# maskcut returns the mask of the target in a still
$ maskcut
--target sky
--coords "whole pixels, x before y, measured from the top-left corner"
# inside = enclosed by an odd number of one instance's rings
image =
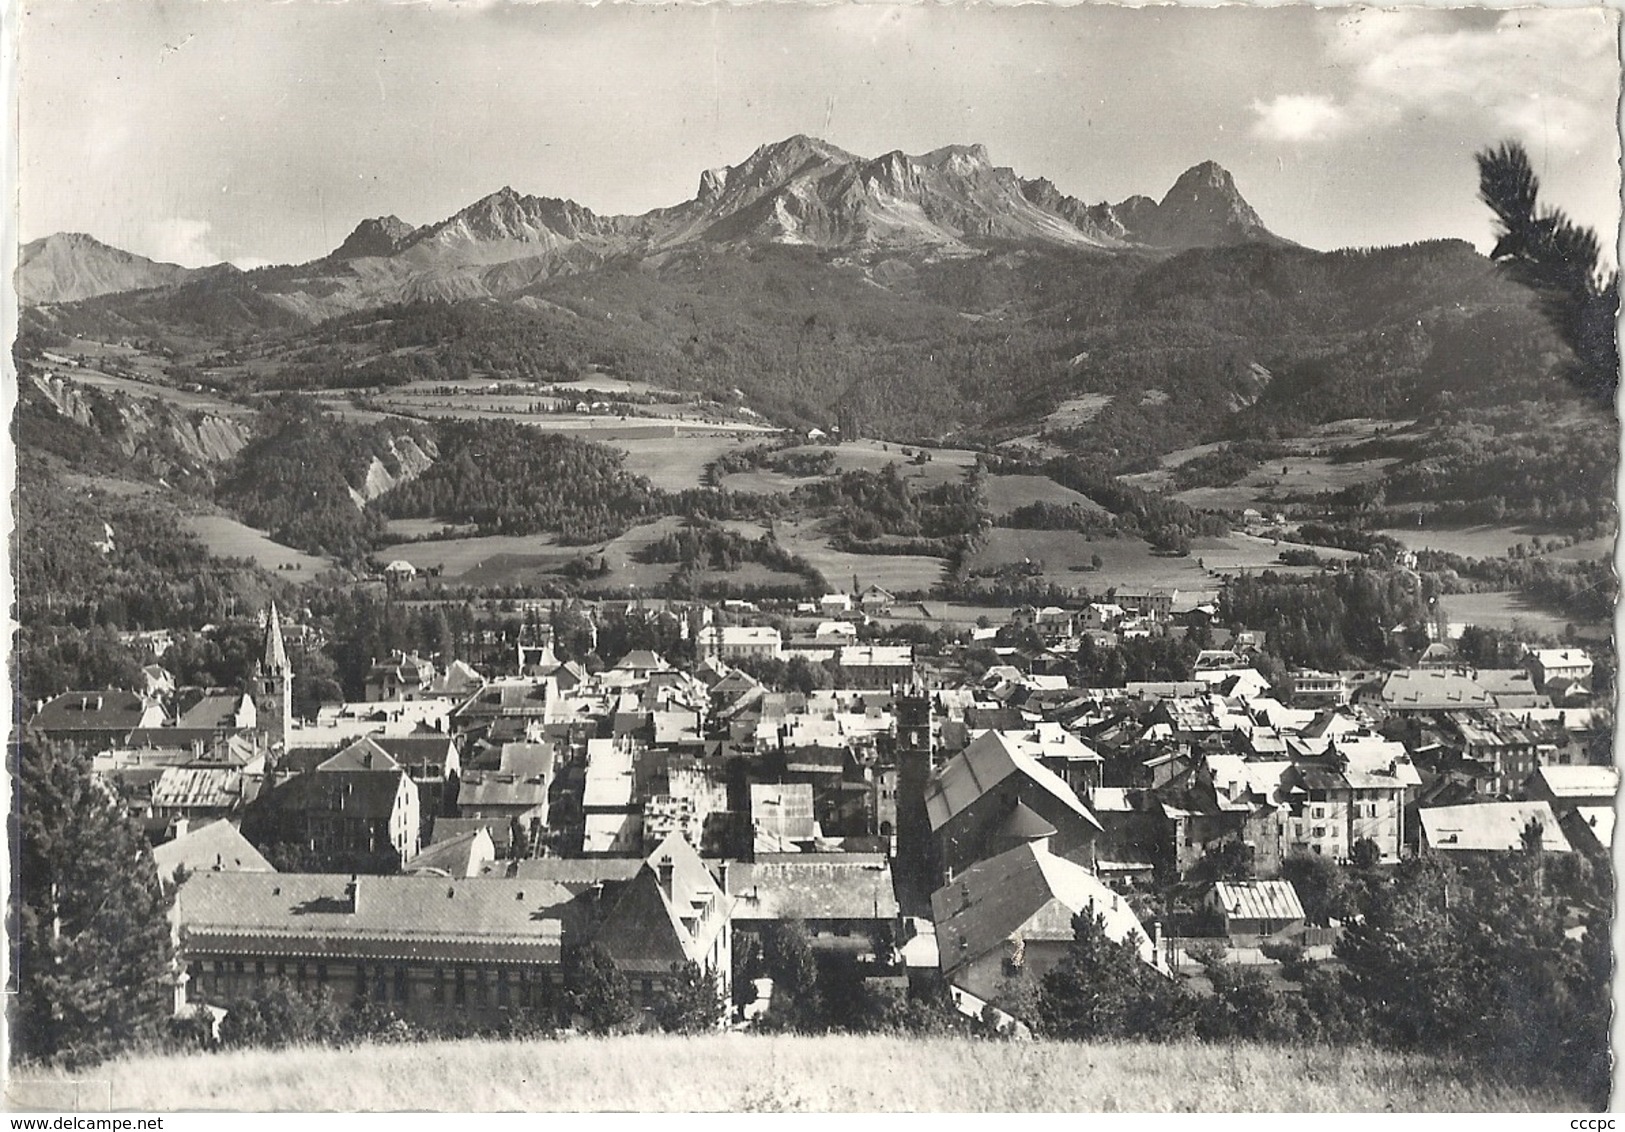
[[[1616,243],[1619,210],[1617,14],[1606,9],[1410,10],[844,4],[649,5],[270,0],[24,2],[18,35],[20,231],[23,240],[77,230],[129,251],[191,266],[228,259],[244,267],[324,256],[363,218],[393,214],[415,225],[439,220],[506,184],[526,194],[571,198],[601,213],[637,213],[694,197],[702,169],[738,164],[760,145],[805,132],[863,156],[980,141],[996,162],[1092,203],[1142,194],[1160,198],[1184,169],[1210,158],[1225,166],[1271,230],[1312,247],[1370,246],[1457,236],[1489,249],[1490,215],[1476,199],[1475,151],[1508,138],[1526,144],[1549,201]]]

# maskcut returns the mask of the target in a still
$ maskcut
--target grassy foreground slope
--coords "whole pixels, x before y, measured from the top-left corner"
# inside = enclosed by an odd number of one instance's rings
[[[1575,1111],[1581,1100],[1566,1090],[1520,1088],[1470,1065],[1434,1057],[1345,1049],[1180,1045],[1012,1043],[951,1039],[718,1035],[702,1038],[657,1036],[529,1042],[466,1041],[157,1057],[127,1057],[71,1074],[17,1070],[6,1097],[11,1108],[65,1107],[146,1110],[590,1110],[1307,1111]]]

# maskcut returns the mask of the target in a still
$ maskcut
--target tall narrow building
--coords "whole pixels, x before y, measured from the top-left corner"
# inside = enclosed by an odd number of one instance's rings
[[[928,914],[930,892],[936,887],[938,868],[925,796],[933,772],[934,738],[934,715],[931,694],[926,688],[911,686],[899,689],[895,699],[897,780],[897,837],[894,870],[900,902],[904,905],[905,914]]]
[[[250,679],[250,691],[257,707],[259,730],[267,748],[272,751],[282,751],[292,727],[292,671],[288,660],[276,604],[272,601],[266,620],[263,647]]]

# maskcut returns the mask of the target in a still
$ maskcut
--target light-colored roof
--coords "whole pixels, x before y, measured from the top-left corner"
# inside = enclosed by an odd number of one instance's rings
[[[484,828],[475,828],[441,841],[434,842],[402,867],[403,873],[440,871],[453,878],[480,875],[483,866],[494,860],[495,850],[489,831]]]
[[[401,770],[401,764],[372,737],[367,736],[359,739],[316,767],[316,771],[329,772],[343,770]]]
[[[814,839],[820,833],[814,815],[813,786],[809,783],[777,784],[752,783],[749,788],[750,817],[754,831],[780,841],[805,841]]]
[[[1154,961],[1153,945],[1129,905],[1086,868],[1056,856],[1039,843],[1027,843],[972,866],[931,896],[942,970],[948,975],[995,950],[1002,949],[1014,935],[1026,940],[1070,941],[1073,937],[1072,916],[1089,909],[1105,917],[1108,937],[1133,944],[1144,962]]]
[[[243,773],[235,767],[172,767],[166,767],[153,788],[152,799],[154,807],[182,809],[226,809],[238,806],[243,802]]]
[[[1571,848],[1547,802],[1498,802],[1426,808],[1419,810],[1421,826],[1428,845],[1439,851],[1521,851],[1523,847],[1522,834],[1532,821],[1540,822],[1543,849],[1553,852],[1569,852]]]
[[[838,664],[845,667],[909,666],[913,664],[913,649],[911,645],[886,646],[880,645],[852,645],[840,647]]]
[[[155,847],[153,857],[159,877],[168,881],[181,866],[190,872],[209,871],[240,872],[275,872],[274,867],[231,823],[223,820],[212,822]]]
[[[1283,880],[1256,880],[1244,882],[1216,882],[1215,896],[1222,911],[1228,917],[1243,919],[1292,920],[1304,918],[1305,913],[1297,893],[1291,882]]]
[[[1612,838],[1616,817],[1615,811],[1612,807],[1600,806],[1581,806],[1574,809],[1575,818],[1587,825],[1604,849],[1611,849]]]
[[[778,859],[733,865],[728,884],[738,898],[734,913],[736,919],[755,920],[795,918],[806,919],[895,919],[898,910],[889,863],[883,854],[797,854],[790,860]]]
[[[1616,767],[1604,766],[1563,766],[1555,765],[1539,768],[1534,774],[1544,782],[1547,790],[1557,798],[1576,798],[1609,797],[1617,794],[1619,786],[1619,772]]]
[[[941,827],[1012,774],[1023,774],[1097,828],[1100,823],[1063,780],[999,731],[984,731],[973,739],[969,746],[937,772],[926,786],[926,806],[933,831]]]
[[[1419,670],[1413,669],[1390,672],[1381,687],[1380,698],[1384,706],[1396,710],[1459,710],[1477,707],[1494,707],[1491,695],[1463,673],[1436,669]]]
[[[588,760],[583,791],[583,803],[585,807],[602,809],[631,807],[634,786],[632,753],[629,748],[618,744],[612,739],[597,738],[588,740]]]

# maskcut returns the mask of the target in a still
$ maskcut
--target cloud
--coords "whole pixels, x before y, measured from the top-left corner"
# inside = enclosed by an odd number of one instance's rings
[[[1295,142],[1324,140],[1342,132],[1348,123],[1348,114],[1325,95],[1291,94],[1278,96],[1268,101],[1254,101],[1252,108],[1257,117],[1251,130],[1255,135],[1271,140]]]
[[[1282,94],[1252,103],[1254,136],[1280,141],[1309,142],[1326,140],[1356,130],[1377,130],[1423,119],[1454,121],[1475,133],[1516,135],[1532,143],[1576,149],[1617,134],[1617,18],[1605,9],[1520,9],[1489,19],[1482,13],[1362,10],[1336,18],[1325,41],[1328,92]]]
[[[150,223],[145,227],[142,234],[143,254],[161,262],[171,262],[187,267],[200,267],[218,263],[226,258],[215,250],[208,238],[212,227],[209,221],[186,218],[171,218]]]

